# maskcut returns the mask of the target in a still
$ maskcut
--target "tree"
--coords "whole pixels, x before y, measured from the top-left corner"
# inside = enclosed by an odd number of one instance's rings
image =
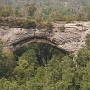
[[[14,13],[16,17],[21,17],[22,16],[22,12],[19,7],[17,7],[14,9]]]
[[[88,49],[90,49],[90,34],[87,34],[85,43]]]
[[[13,81],[12,82],[5,78],[1,78],[3,79],[0,79],[0,90],[17,90],[18,88],[18,83]]]
[[[33,65],[37,63],[37,59],[35,51],[32,49],[30,51],[30,49],[24,53],[20,58],[20,60],[25,60],[30,64],[28,65]]]
[[[86,16],[86,19],[89,20],[90,20],[90,4],[88,3],[89,4],[85,6],[84,9],[86,13],[85,12]]]
[[[7,78],[10,77],[13,70],[15,66],[15,59],[14,55],[9,49],[5,49],[5,47],[3,46],[5,46],[4,42],[0,41],[0,78],[5,77]]]
[[[11,50],[7,48],[7,49],[4,50],[4,53],[6,57],[6,61],[5,62],[7,71],[9,75],[8,76],[10,77],[13,71],[16,66],[15,56]]]
[[[25,4],[25,9],[27,13],[29,16],[33,16],[35,11],[36,11],[36,8],[34,4]]]
[[[78,51],[76,59],[77,64],[81,66],[79,67],[85,67],[88,61],[90,61],[90,51],[85,47],[83,48],[82,48]]]
[[[11,15],[12,15],[13,10],[12,10],[11,6],[6,5],[4,4],[0,4],[0,16],[3,17],[7,17]]]
[[[82,81],[80,83],[80,90],[89,90],[90,88],[90,77],[89,79],[90,75],[90,60],[88,63],[87,61],[87,66],[83,69],[84,73],[82,77]]]

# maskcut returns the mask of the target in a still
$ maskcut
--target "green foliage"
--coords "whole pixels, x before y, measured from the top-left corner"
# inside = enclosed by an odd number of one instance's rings
[[[90,20],[90,3],[87,3],[89,4],[85,6],[84,9],[87,14],[88,15],[84,18],[87,18],[87,20]]]
[[[65,21],[69,22],[70,21],[85,20],[90,20],[90,4],[89,6],[90,1],[88,0],[78,0],[80,1],[76,0],[77,1],[73,0],[72,1],[62,0],[55,0],[57,1],[51,0],[52,1],[44,0],[39,0],[39,2],[35,0],[22,0],[24,1],[18,0],[19,1],[12,0],[14,1],[10,0],[1,0],[0,3],[1,3],[0,8],[1,6],[0,11],[0,16],[8,17],[7,16],[19,17],[24,16],[22,17],[30,16],[35,17],[39,15],[40,15],[41,18],[46,20],[59,21]],[[12,6],[13,8],[13,9],[11,8]]]
[[[45,21],[41,21],[37,23],[37,28],[40,29],[46,28],[46,22]]]
[[[4,77],[9,78],[7,77],[11,76],[11,74],[15,66],[15,58],[12,52],[8,49],[3,49],[5,45],[4,44],[1,40],[0,43],[0,78]]]
[[[53,28],[53,26],[51,22],[50,21],[46,21],[40,20],[37,22],[37,28],[40,29],[46,29],[50,31],[51,32]]]
[[[86,42],[85,42],[88,48],[90,48],[90,34],[87,34],[86,38]]]
[[[17,84],[18,86],[17,82],[13,82],[15,81],[11,82],[5,78],[1,78],[3,79],[0,79],[0,90],[17,90],[18,89]]]
[[[89,6],[90,1],[84,1],[82,0],[78,1],[72,0],[72,2],[64,0],[65,1],[60,0],[62,1],[56,0],[57,1],[51,0],[53,1],[49,1],[45,0],[47,1],[42,0],[42,1],[40,0],[40,3],[37,2],[39,1],[31,0],[30,1],[30,2],[27,0],[24,2],[16,1],[18,2],[11,1],[7,1],[9,0],[5,1],[4,0],[0,2],[2,3],[6,2],[8,3],[6,4],[1,4],[0,5],[0,20],[2,25],[12,27],[30,28],[36,28],[36,27],[40,29],[45,28],[51,31],[52,27],[53,27],[51,22],[54,21],[67,21],[65,22],[75,21],[80,20],[78,21],[86,20],[90,20],[90,4]],[[14,2],[14,4],[15,5],[11,5],[13,3]],[[1,17],[7,17],[5,18],[1,19],[3,18]],[[72,4],[75,3],[75,5]],[[26,2],[28,1],[29,3]],[[9,4],[10,4],[10,5],[6,5]],[[17,5],[20,4],[19,6]],[[80,8],[79,6],[80,4]],[[87,13],[84,13],[85,12]],[[27,18],[28,17],[30,18]],[[21,19],[22,18],[24,19]]]
[[[8,16],[12,15],[13,10],[12,9],[10,6],[4,4],[0,4],[0,16],[4,17],[8,17]]]
[[[29,16],[33,16],[35,11],[36,11],[36,8],[34,4],[27,4],[29,3],[25,4],[25,6],[26,12],[27,12]]]
[[[82,77],[82,82],[80,84],[81,88],[80,86],[80,90],[89,90],[90,88],[90,78],[89,80],[90,74],[90,60],[87,64],[87,65],[84,69],[84,73]]]
[[[21,18],[18,18],[15,23],[16,25],[17,26],[22,28],[23,26],[24,28],[25,19]]]
[[[14,11],[15,16],[17,17],[21,17],[22,16],[22,12],[19,7],[16,7]]]
[[[52,12],[52,7],[50,6],[46,6],[42,8],[42,13],[47,16],[48,15]]]
[[[60,31],[63,32],[65,31],[65,25],[63,25],[60,27]]]
[[[90,52],[87,48],[83,48],[79,50],[77,56],[76,60],[78,64],[79,65],[83,67],[85,67],[88,61],[90,61]]]
[[[23,27],[24,28],[36,28],[36,24],[34,20],[32,19],[29,19],[25,20]]]
[[[52,32],[53,26],[51,22],[49,20],[46,25],[48,31],[49,29],[50,31],[51,32]]]
[[[24,60],[23,59],[28,61],[29,65],[35,65],[33,64],[37,63],[37,59],[35,51],[32,49],[30,49],[23,54],[22,55],[20,58],[20,60]]]

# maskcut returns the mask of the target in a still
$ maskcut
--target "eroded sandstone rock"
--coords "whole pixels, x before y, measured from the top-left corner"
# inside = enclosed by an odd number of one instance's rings
[[[28,43],[33,42],[37,42],[48,43],[64,51],[69,52],[74,52],[76,51],[84,45],[85,45],[85,37],[87,33],[90,33],[90,23],[89,21],[87,22],[79,22],[67,23],[63,22],[59,23],[53,23],[54,27],[51,33],[48,30],[44,29],[39,30],[37,29],[31,29],[15,28],[10,28],[4,27],[6,28],[0,27],[0,39],[1,37],[3,42],[7,42],[7,46],[12,50],[15,50],[19,48]],[[65,30],[62,33],[61,28],[63,25]]]

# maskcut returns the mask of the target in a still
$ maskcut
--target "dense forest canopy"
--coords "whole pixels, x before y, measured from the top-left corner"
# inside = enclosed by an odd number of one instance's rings
[[[59,21],[66,21],[66,23],[72,21],[89,21],[90,19],[90,0],[10,0],[12,1],[8,0],[0,0],[0,21],[2,25],[12,27],[30,28],[39,28],[37,29],[43,28],[52,29],[52,22]]]
[[[28,16],[26,15],[31,16],[33,15],[33,16],[35,20],[40,19],[48,20],[57,21],[70,21],[85,20],[90,20],[90,0],[0,0],[0,7],[2,7],[2,5],[6,5],[5,4],[10,6],[11,8],[12,6],[13,12],[12,10],[13,14],[9,14],[12,15],[14,14],[14,16],[19,17],[17,16],[21,17],[21,16],[25,17]],[[36,8],[34,12],[30,12],[33,8],[34,11],[33,6],[33,4],[35,8]],[[27,7],[26,4],[29,4]],[[31,14],[31,13],[34,13],[32,15]]]

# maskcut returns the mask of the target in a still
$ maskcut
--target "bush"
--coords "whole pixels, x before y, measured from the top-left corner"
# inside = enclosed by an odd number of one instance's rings
[[[36,24],[34,20],[28,19],[30,20],[26,20],[24,23],[23,28],[36,28]]]
[[[47,30],[52,30],[53,26],[51,22],[48,21],[46,24]]]
[[[52,23],[48,21],[47,22],[43,21],[41,21],[37,23],[37,28],[40,29],[44,29],[42,28],[49,30],[51,33],[51,31],[53,27]]]
[[[90,50],[90,34],[87,34],[85,43]]]
[[[25,19],[19,18],[16,20],[16,26],[23,27],[24,23],[25,23]]]
[[[63,32],[65,31],[65,25],[63,25],[60,27],[60,31]]]
[[[40,29],[46,28],[46,22],[42,21],[38,22],[37,23],[37,28]]]

